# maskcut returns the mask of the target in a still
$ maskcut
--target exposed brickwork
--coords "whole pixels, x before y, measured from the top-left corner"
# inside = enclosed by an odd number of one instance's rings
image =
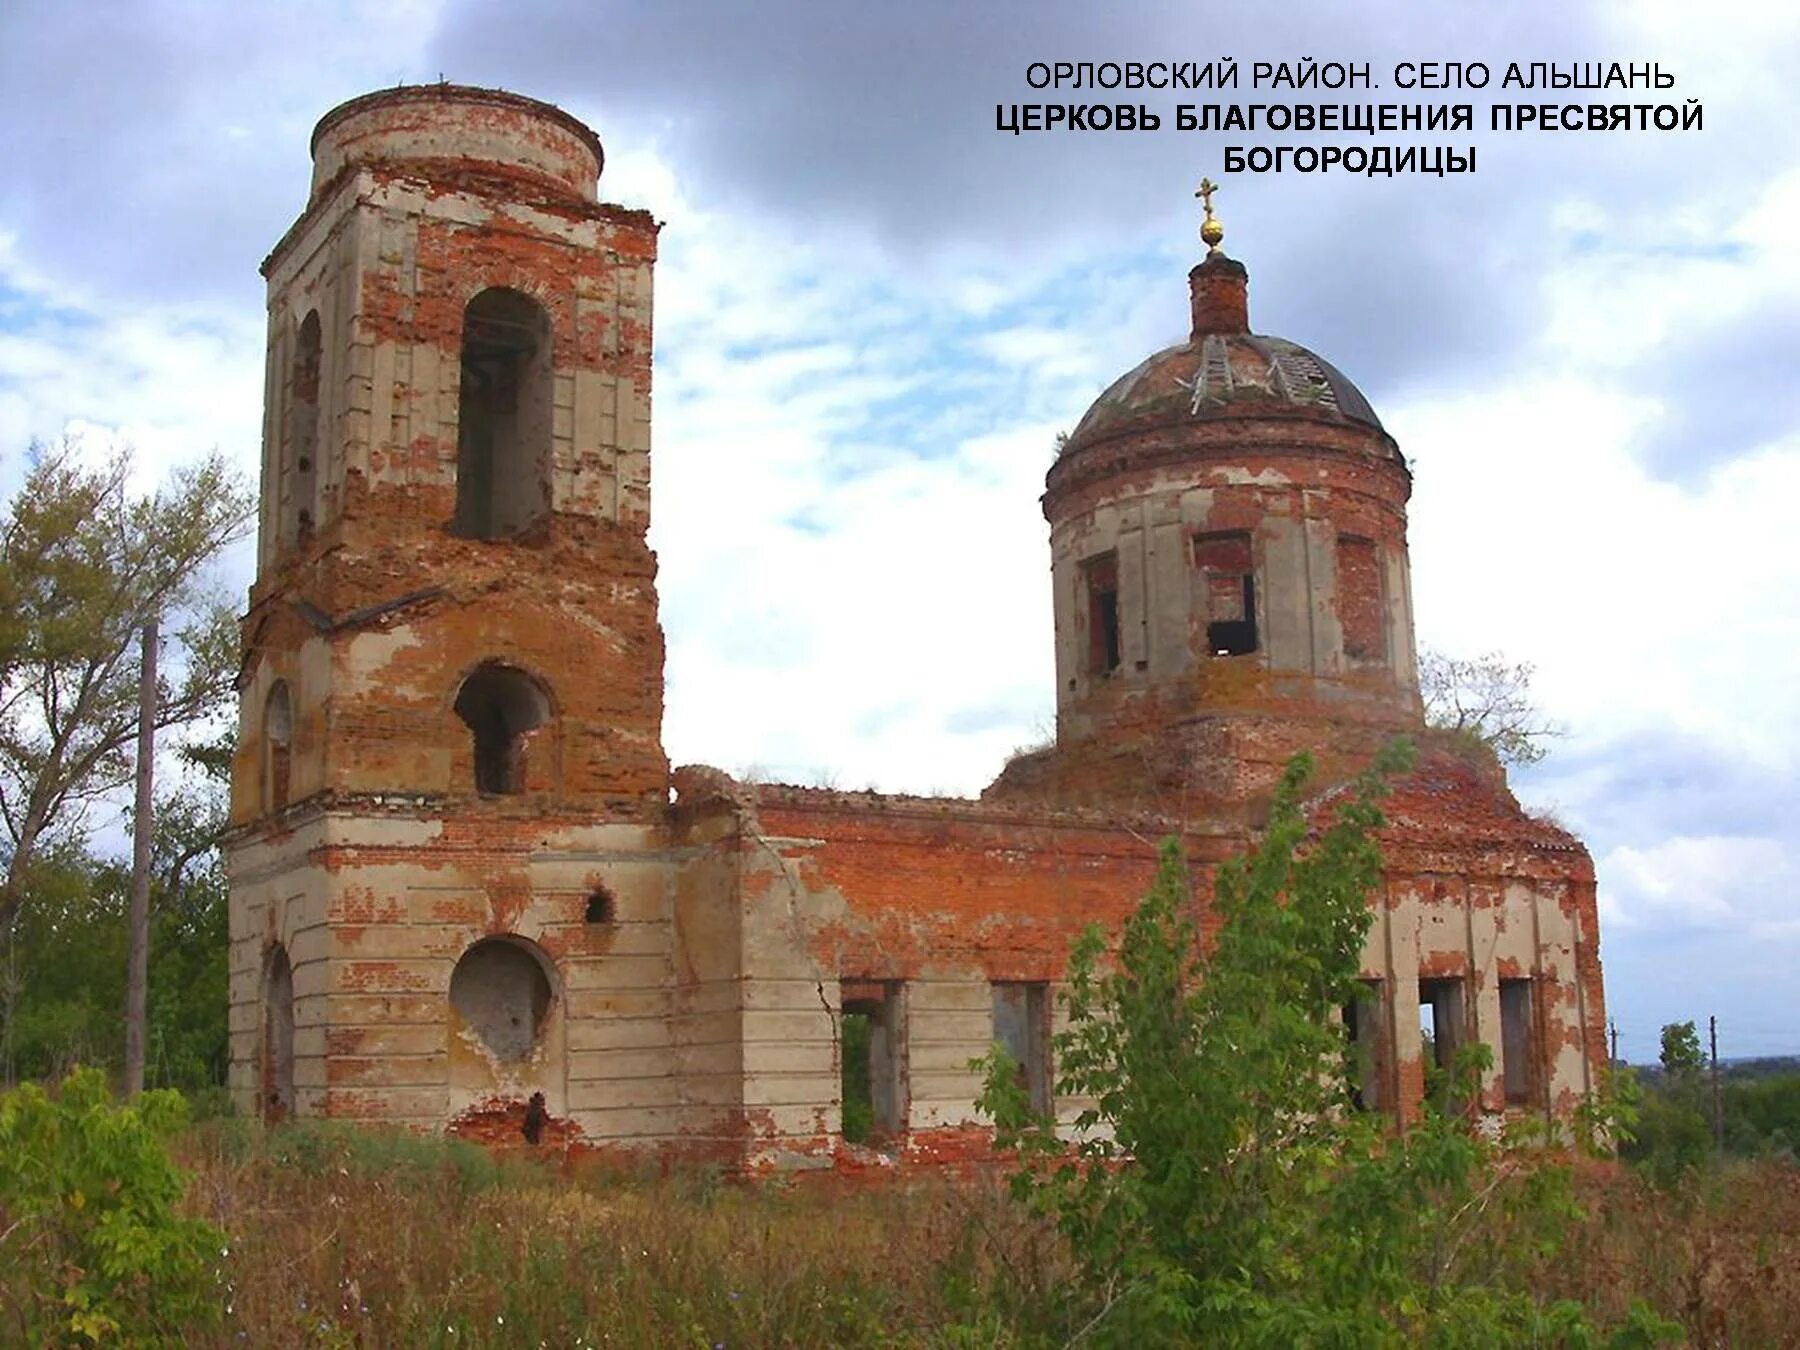
[[[1409,477],[1397,448],[1347,381],[1301,348],[1249,335],[1245,269],[1215,257],[1192,274],[1193,341],[1155,356],[1097,402],[1047,477],[1057,647],[1058,741],[1007,765],[980,800],[894,797],[742,783],[704,766],[670,771],[660,743],[664,657],[648,528],[653,220],[596,200],[600,142],[561,111],[502,92],[428,85],[355,99],[320,122],[308,207],[266,261],[271,310],[260,567],[246,619],[231,855],[233,1086],[244,1106],[448,1130],[492,1145],[885,1177],[901,1166],[978,1164],[992,1153],[970,1066],[1001,1029],[1027,1039],[1055,1029],[1071,941],[1091,921],[1116,930],[1152,877],[1159,838],[1185,841],[1203,936],[1214,865],[1252,839],[1286,759],[1312,750],[1328,795],[1397,731],[1420,731],[1405,535]],[[1500,772],[1426,739],[1426,754],[1391,800],[1384,881],[1362,967],[1379,992],[1374,1092],[1402,1120],[1417,1114],[1422,1090],[1420,981],[1457,981],[1462,1035],[1499,1043],[1501,980],[1531,980],[1529,1107],[1508,1106],[1499,1067],[1475,1106],[1565,1116],[1594,1082],[1604,1018],[1592,863],[1577,840],[1519,810]],[[893,1120],[874,1148],[841,1139],[842,1007],[880,1008]],[[518,519],[462,514],[479,459],[535,476]],[[525,319],[465,349],[472,314]],[[1054,1102],[1069,1123],[1086,1104]]]

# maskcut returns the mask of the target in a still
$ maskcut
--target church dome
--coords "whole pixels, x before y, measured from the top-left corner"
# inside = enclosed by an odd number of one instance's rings
[[[1215,251],[1189,273],[1194,325],[1188,341],[1156,352],[1110,385],[1094,402],[1069,437],[1066,450],[1075,450],[1124,433],[1189,424],[1196,419],[1299,416],[1354,422],[1382,433],[1382,425],[1368,400],[1346,376],[1315,352],[1283,338],[1251,334],[1247,319],[1247,272],[1243,265]]]
[[[1070,436],[1070,445],[1090,443],[1123,431],[1205,417],[1299,412],[1350,419],[1380,430],[1382,425],[1368,401],[1350,380],[1316,353],[1286,339],[1258,335],[1213,333],[1158,351],[1113,383],[1093,403]]]

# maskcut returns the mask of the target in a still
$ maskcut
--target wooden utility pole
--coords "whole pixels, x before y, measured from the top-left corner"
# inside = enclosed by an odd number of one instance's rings
[[[1716,1150],[1722,1152],[1724,1139],[1717,1037],[1717,1021],[1716,1016],[1709,1016],[1709,1034],[1711,1069],[1711,1087],[1714,1141]]]
[[[140,714],[137,743],[133,865],[130,895],[126,1024],[125,1093],[131,1098],[142,1092],[145,1074],[147,1007],[147,970],[149,939],[149,899],[153,830],[153,773],[158,623],[154,616],[143,627],[140,684]]]

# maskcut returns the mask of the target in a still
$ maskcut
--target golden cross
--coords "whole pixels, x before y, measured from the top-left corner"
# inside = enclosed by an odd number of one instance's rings
[[[1205,215],[1200,231],[1200,238],[1208,247],[1209,256],[1218,253],[1218,247],[1224,236],[1224,227],[1214,216],[1212,208],[1212,196],[1220,187],[1211,181],[1209,177],[1203,177],[1194,195],[1202,199]]]
[[[1212,204],[1211,200],[1213,193],[1220,189],[1208,177],[1203,177],[1194,195],[1202,199],[1206,218],[1211,219],[1213,215]]]

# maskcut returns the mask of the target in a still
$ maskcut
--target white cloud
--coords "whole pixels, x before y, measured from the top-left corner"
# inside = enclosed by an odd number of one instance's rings
[[[1671,241],[1577,196],[1560,217],[1562,247],[1544,260],[1545,319],[1540,340],[1497,380],[1470,371],[1460,392],[1387,410],[1387,420],[1415,461],[1412,550],[1421,641],[1466,653],[1496,645],[1536,663],[1546,710],[1590,743],[1649,728],[1696,734],[1763,764],[1800,768],[1800,555],[1791,544],[1791,502],[1800,490],[1800,436],[1791,429],[1679,482],[1660,476],[1643,451],[1685,404],[1708,397],[1706,388],[1644,376],[1646,355],[1697,329],[1726,337],[1772,304],[1800,315],[1800,245],[1778,224],[1800,201],[1799,168],[1773,180],[1713,231],[1739,251],[1728,258],[1706,253],[1691,229]],[[1598,253],[1579,244],[1589,232],[1609,242]],[[1688,448],[1704,464],[1717,448],[1703,443]]]
[[[1412,512],[1415,591],[1422,642],[1460,653],[1498,647],[1538,665],[1538,692],[1548,712],[1580,736],[1598,739],[1653,725],[1700,734],[1758,760],[1800,765],[1800,705],[1793,696],[1800,669],[1800,556],[1790,547],[1791,500],[1800,487],[1800,437],[1718,468],[1693,491],[1651,477],[1629,451],[1635,434],[1658,410],[1650,401],[1573,380],[1534,381],[1403,411],[1391,420],[1418,451],[1418,485]]]
[[[1602,917],[1604,923],[1634,926],[1661,924],[1751,928],[1766,923],[1778,930],[1788,922],[1783,914],[1790,906],[1796,879],[1789,852],[1782,842],[1768,838],[1709,835],[1672,837],[1643,848],[1621,845],[1610,850],[1596,863],[1602,886]]]
[[[1035,505],[1056,427],[1015,411],[994,431],[976,390],[1018,380],[976,337],[967,351],[920,349],[906,334],[940,324],[943,301],[931,294],[894,298],[876,268],[819,268],[807,249],[790,250],[745,223],[687,210],[666,234],[659,286],[676,301],[659,306],[654,533],[669,642],[668,746],[672,757],[860,786],[978,791],[1014,745],[1033,738],[1047,715],[1049,622],[1042,521]],[[1030,380],[1048,379],[1045,361],[1026,362]],[[954,398],[940,392],[948,379],[964,386]],[[741,255],[767,260],[746,270]]]
[[[21,264],[14,249],[0,242],[0,293],[9,297],[0,319],[0,477],[9,489],[22,471],[18,452],[31,441],[53,442],[67,435],[99,445],[129,445],[135,450],[139,489],[160,481],[171,467],[218,449],[254,477],[260,458],[263,325],[259,315],[209,303],[184,304],[71,298]]]

